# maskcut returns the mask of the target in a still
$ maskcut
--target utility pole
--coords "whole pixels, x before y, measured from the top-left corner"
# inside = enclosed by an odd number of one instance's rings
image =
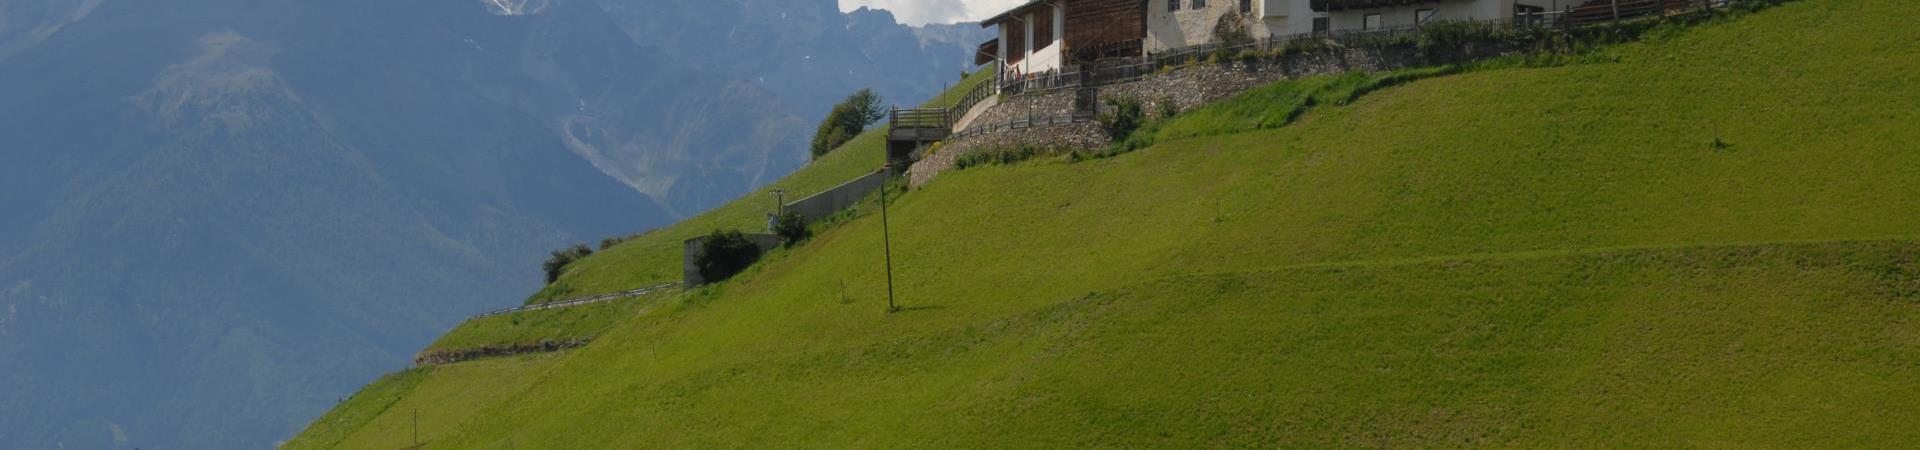
[[[769,217],[768,224],[768,232],[773,233],[778,231],[777,228],[781,214],[784,215],[784,189],[773,189],[769,193],[777,198],[773,214]]]
[[[893,276],[891,263],[890,240],[890,228],[887,209],[887,192],[889,188],[883,183],[880,197],[883,220],[883,247],[885,252],[888,299],[888,314],[899,311],[895,301]],[[885,167],[887,173],[886,180],[891,181],[893,174],[890,160]]]
[[[419,446],[418,426],[419,422],[419,418],[418,409],[415,407],[413,415],[413,440],[414,448],[418,448]]]

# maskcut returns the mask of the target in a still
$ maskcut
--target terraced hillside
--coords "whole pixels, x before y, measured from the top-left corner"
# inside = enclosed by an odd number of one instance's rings
[[[318,421],[288,448],[400,448],[412,445],[414,412],[425,449],[555,448],[1342,447],[1912,447],[1920,443],[1920,318],[1920,128],[1920,30],[1900,0],[1807,0],[1602,51],[1590,64],[1469,71],[1374,92],[1348,105],[1319,107],[1284,128],[1219,128],[1204,109],[1167,123],[1156,146],[1087,163],[1055,158],[953,171],[893,202],[890,219],[900,312],[887,314],[879,217],[854,218],[728,282],[633,312],[580,350],[416,369],[381,380]],[[640,258],[594,258],[571,274],[657,271]],[[1276,96],[1249,95],[1214,108],[1245,111]]]

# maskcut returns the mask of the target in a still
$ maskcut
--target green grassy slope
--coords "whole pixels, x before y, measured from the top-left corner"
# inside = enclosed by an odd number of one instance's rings
[[[896,280],[905,311],[886,315],[878,217],[858,218],[727,283],[665,303],[654,313],[629,317],[587,347],[537,360],[491,360],[431,369],[406,400],[437,421],[426,448],[907,447],[1907,447],[1920,442],[1920,326],[1920,132],[1920,35],[1898,0],[1807,0],[1664,40],[1609,49],[1608,63],[1549,68],[1492,70],[1424,80],[1371,94],[1350,105],[1318,109],[1285,128],[1171,141],[1119,157],[1075,164],[1047,161],[953,172],[894,203],[891,219]],[[328,442],[403,443],[390,427],[322,420],[295,442],[296,448],[375,448]],[[424,401],[429,393],[479,390],[498,403]],[[351,401],[335,415],[397,424],[402,409],[370,414]],[[533,375],[535,382],[498,384],[504,370]]]
[[[652,306],[663,299],[678,295],[675,291],[662,291],[631,298],[569,308],[529,311],[468,320],[434,342],[423,352],[443,352],[487,348],[507,348],[516,346],[537,345],[545,341],[562,342],[593,338],[631,316],[644,313]]]
[[[776,189],[784,189],[789,202],[820,192],[880,168],[885,155],[885,127],[883,123],[858,136],[850,142],[785,178],[735,201],[677,224],[648,233],[571,265],[559,281],[532,296],[527,303],[536,303],[620,291],[666,282],[679,281],[682,277],[680,262],[685,240],[704,235],[718,229],[765,230],[765,214],[773,208],[776,199],[769,193]],[[966,94],[962,88],[992,77],[990,71],[979,71],[925,104],[948,106]]]

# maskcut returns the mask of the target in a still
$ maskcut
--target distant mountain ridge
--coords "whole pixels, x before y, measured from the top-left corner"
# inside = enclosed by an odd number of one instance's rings
[[[464,0],[303,2],[295,0],[0,0],[0,108],[0,386],[0,448],[262,448],[286,437],[374,375],[393,369],[464,314],[516,301],[538,286],[537,262],[552,247],[647,229],[705,209],[805,164],[815,106],[795,104],[843,95],[858,85],[884,84],[895,100],[929,96],[938,77],[923,59],[953,56],[912,46],[843,52],[838,60],[879,59],[868,73],[836,74],[831,84],[804,88],[827,74],[799,71],[768,84],[736,75],[739,64],[632,36],[684,32],[640,28],[605,1],[506,2]],[[816,42],[854,43],[843,35]],[[912,33],[898,24],[885,33]]]

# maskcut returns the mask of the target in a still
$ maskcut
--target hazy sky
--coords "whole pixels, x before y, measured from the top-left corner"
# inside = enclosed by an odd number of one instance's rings
[[[850,11],[862,6],[892,11],[900,22],[910,25],[921,25],[929,23],[950,23],[983,19],[1026,2],[1028,0],[838,0],[840,7],[843,11]]]

